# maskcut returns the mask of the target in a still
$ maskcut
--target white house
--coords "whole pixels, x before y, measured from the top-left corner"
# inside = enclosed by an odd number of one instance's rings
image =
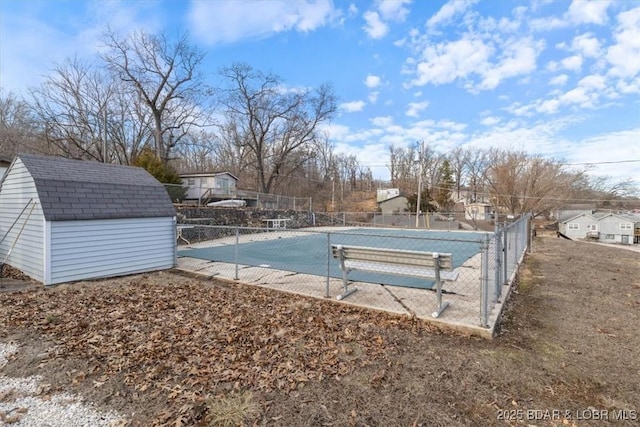
[[[205,173],[198,173],[180,174],[183,184],[187,189],[185,199],[188,200],[198,200],[202,203],[209,201],[232,199],[237,197],[237,184],[238,178],[228,172],[209,172]]]
[[[599,234],[599,241],[609,243],[633,244],[634,240],[634,220],[625,216],[617,214],[608,214],[598,218]]]
[[[386,189],[378,189],[377,192],[377,202],[379,203],[392,198],[396,197],[400,195],[400,190],[397,188],[390,188]]]
[[[409,205],[407,197],[402,195],[398,195],[378,202],[379,210],[384,214],[388,214],[406,212],[408,209]]]
[[[598,232],[599,228],[598,219],[592,215],[587,213],[581,213],[559,222],[559,232],[572,239],[584,239],[588,237],[598,237]]]
[[[5,262],[46,285],[94,278],[109,277],[172,268],[176,259],[176,237],[175,210],[164,187],[144,169],[140,168],[29,154],[17,155],[0,184],[0,262]]]
[[[491,204],[485,203],[469,203],[464,206],[465,214],[465,219],[470,220],[479,220],[484,221],[492,219],[492,215],[491,211],[492,207]]]

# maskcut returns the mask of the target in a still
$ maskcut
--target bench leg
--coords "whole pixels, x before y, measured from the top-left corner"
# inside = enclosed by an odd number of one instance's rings
[[[432,318],[438,318],[442,313],[448,306],[450,302],[442,301],[442,282],[440,276],[440,272],[439,259],[437,258],[437,254],[434,254],[435,262],[436,293],[437,301],[437,309],[432,314]]]
[[[348,277],[349,269],[345,265],[344,249],[340,247],[339,252],[340,270],[341,268],[343,279],[343,293],[335,297],[340,301],[357,291],[356,287],[349,288],[349,282]]]
[[[348,271],[349,273],[348,269],[344,268],[344,264],[342,265],[343,283],[343,293],[339,295],[336,297],[339,301],[344,299],[358,290],[357,287],[353,287],[349,288]]]

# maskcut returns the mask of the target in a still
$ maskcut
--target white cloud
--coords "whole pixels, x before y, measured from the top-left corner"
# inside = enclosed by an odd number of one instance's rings
[[[378,9],[383,19],[387,20],[391,20],[399,22],[403,22],[410,11],[403,5],[410,4],[412,0],[380,0],[378,4]]]
[[[601,48],[599,40],[589,33],[587,33],[575,37],[572,41],[571,49],[576,52],[580,53],[586,57],[599,57]]]
[[[367,25],[363,28],[370,37],[374,39],[381,39],[388,33],[389,29],[388,25],[382,21],[378,13],[374,11],[366,11],[363,16]]]
[[[364,82],[367,87],[370,88],[375,88],[381,85],[381,79],[379,76],[373,75],[367,75],[367,76]]]
[[[499,123],[501,120],[500,118],[493,116],[488,116],[479,121],[481,122],[480,123],[485,126],[493,126]]]
[[[428,28],[432,29],[437,26],[449,23],[453,18],[457,15],[463,14],[467,9],[473,5],[477,1],[467,1],[451,0],[440,8],[436,14],[429,18],[426,24]]]
[[[564,69],[576,72],[580,71],[583,63],[582,57],[577,55],[572,55],[574,56],[567,57],[561,60],[560,64]]]
[[[557,99],[551,99],[541,102],[537,107],[537,111],[543,113],[547,114],[551,114],[557,112],[559,107],[560,107],[561,102]]]
[[[504,45],[502,49],[502,57],[497,65],[486,70],[483,74],[483,79],[479,86],[480,89],[493,89],[499,85],[502,80],[513,77],[522,75],[526,75],[534,71],[536,67],[536,60],[540,46],[531,39],[521,39],[517,40],[512,40]]]
[[[391,116],[381,116],[379,117],[375,117],[371,119],[371,123],[375,126],[382,127],[387,127],[392,125],[393,124],[393,120]]]
[[[589,24],[603,25],[607,23],[608,19],[607,10],[611,2],[608,0],[599,0],[595,1],[583,0],[573,0],[567,11],[561,18],[550,16],[532,19],[529,23],[529,27],[536,31],[548,31],[567,27],[572,25]]]
[[[276,33],[288,31],[310,32],[326,25],[339,16],[339,11],[335,10],[330,0],[300,1],[274,0],[267,2],[253,0],[240,2],[204,1],[192,1],[187,17],[192,34],[199,39],[208,44],[230,43],[245,39],[258,39],[268,37]]]
[[[573,0],[568,10],[566,15],[569,20],[575,24],[595,24],[602,25],[606,23],[608,19],[607,14],[607,9],[611,2],[607,0],[590,1],[580,0]]]
[[[616,43],[608,48],[606,57],[611,66],[610,75],[623,78],[632,78],[640,73],[640,7],[618,14],[618,26],[615,32],[615,36]]]
[[[529,37],[518,39],[513,38],[502,41],[497,45],[490,41],[485,41],[476,35],[468,34],[463,38],[453,41],[427,45],[423,47],[420,58],[415,67],[409,62],[405,63],[405,68],[408,73],[415,73],[415,77],[406,86],[420,86],[428,84],[438,85],[452,82],[458,79],[464,80],[464,87],[471,92],[476,92],[480,90],[491,90],[497,87],[503,80],[515,77],[525,77],[535,71],[537,58],[544,45],[543,41],[536,41]],[[499,54],[493,63],[492,55]]]
[[[429,103],[428,101],[422,101],[424,102],[410,103],[408,105],[407,112],[406,110],[405,114],[410,117],[418,117],[422,111],[426,109],[428,107]]]
[[[566,84],[568,80],[569,76],[565,74],[561,74],[552,78],[549,82],[552,85],[561,86]]]
[[[343,103],[339,105],[339,108],[347,112],[358,112],[363,110],[366,103],[363,101],[353,101],[349,102]]]
[[[602,91],[607,87],[605,77],[600,75],[594,75],[590,75],[585,77],[578,82],[578,86],[586,88],[595,90]]]
[[[450,42],[427,46],[422,53],[422,58],[415,69],[416,77],[410,84],[417,86],[428,84],[440,84],[453,82],[456,78],[465,78],[472,73],[477,73],[486,67],[493,49],[478,38],[462,38],[462,39]]]

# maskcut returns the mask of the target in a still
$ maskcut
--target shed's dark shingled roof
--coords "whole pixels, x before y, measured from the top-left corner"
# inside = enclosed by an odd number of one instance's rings
[[[44,215],[47,221],[83,220],[175,216],[175,210],[164,186],[145,170],[141,168],[47,156],[28,154],[18,155],[34,180]]]

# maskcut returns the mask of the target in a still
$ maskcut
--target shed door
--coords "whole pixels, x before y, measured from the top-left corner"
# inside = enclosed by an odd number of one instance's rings
[[[626,244],[630,243],[629,242],[629,236],[627,235],[622,235],[621,238],[621,243]]]

